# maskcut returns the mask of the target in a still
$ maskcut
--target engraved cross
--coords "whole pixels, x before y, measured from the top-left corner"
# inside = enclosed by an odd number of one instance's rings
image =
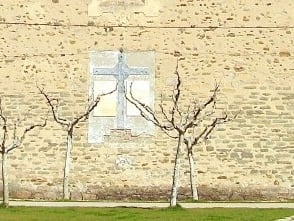
[[[123,52],[121,50],[118,55],[118,62],[114,67],[110,68],[94,68],[93,73],[95,75],[111,75],[115,77],[117,79],[118,83],[118,95],[117,100],[118,104],[117,113],[117,125],[118,129],[124,129],[126,114],[126,109],[125,111],[126,106],[125,91],[125,80],[131,75],[148,75],[149,73],[149,68],[147,67],[129,67],[126,63],[126,58]]]

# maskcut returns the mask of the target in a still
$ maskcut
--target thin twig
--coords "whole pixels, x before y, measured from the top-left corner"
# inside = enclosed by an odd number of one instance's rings
[[[2,125],[3,133],[3,134],[1,146],[1,153],[4,154],[5,150],[6,141],[8,136],[7,123],[7,119],[3,113],[2,103],[2,99],[0,96],[0,116],[3,122],[3,127]]]
[[[94,101],[89,104],[91,105],[88,105],[87,109],[84,114],[81,115],[77,117],[72,121],[71,126],[72,127],[73,127],[79,122],[83,119],[88,118],[89,114],[93,111],[96,106],[97,108],[97,106],[101,99],[101,97],[111,94],[117,90],[118,84],[116,84],[116,86],[112,91],[104,93],[97,95],[97,96]]]
[[[46,118],[42,124],[35,124],[28,127],[24,130],[22,134],[19,138],[17,137],[14,138],[12,147],[8,148],[7,149],[7,153],[19,147],[23,142],[26,134],[31,131],[35,128],[40,127],[45,127],[47,123],[47,116]]]
[[[175,136],[170,133],[174,130],[174,127],[170,125],[170,121],[167,116],[163,108],[163,106],[161,106],[161,110],[163,115],[167,121],[168,121],[169,125],[167,125],[161,122],[157,117],[154,111],[148,105],[141,102],[137,99],[134,96],[132,90],[132,82],[130,85],[130,98],[126,95],[125,95],[127,100],[136,107],[139,111],[141,116],[146,120],[153,123],[156,126],[162,130],[165,134],[171,138],[175,139],[179,137],[177,136]]]
[[[181,84],[181,81],[178,70],[178,59],[177,61],[176,69],[175,73],[177,77],[177,83],[175,89],[174,88],[172,97],[173,105],[171,112],[171,122],[174,127],[178,129],[179,129],[175,122],[175,116],[176,112],[178,113],[181,118],[182,114],[179,109],[178,104],[180,98],[181,92],[180,88]]]
[[[58,123],[65,126],[69,126],[70,122],[67,120],[59,117],[58,114],[58,108],[59,104],[58,99],[55,98],[51,99],[49,97],[45,92],[43,88],[42,90],[37,84],[37,88],[38,88],[40,93],[44,96],[47,102],[47,103],[51,109],[51,111],[53,115],[54,120]],[[51,102],[56,101],[57,104],[55,105]]]

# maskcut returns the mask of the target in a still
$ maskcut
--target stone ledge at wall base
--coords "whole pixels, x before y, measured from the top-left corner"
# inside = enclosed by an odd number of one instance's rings
[[[71,188],[71,200],[97,200],[102,201],[106,200],[115,201],[168,201],[170,194],[170,187],[168,186],[139,187],[131,186],[115,186],[111,187],[95,186],[88,186],[87,189],[82,190],[77,188]],[[255,201],[259,202],[262,201],[279,201],[281,202],[290,200],[294,200],[294,191],[290,192],[282,188],[252,189],[254,188],[219,188],[202,185],[198,188],[199,192],[199,199],[205,201]],[[13,185],[10,189],[10,197],[13,199],[22,199],[45,200],[62,200],[62,188],[51,187],[23,188],[21,186]],[[178,200],[184,200],[191,199],[190,189],[181,187],[179,190]],[[0,191],[2,189],[0,185]]]

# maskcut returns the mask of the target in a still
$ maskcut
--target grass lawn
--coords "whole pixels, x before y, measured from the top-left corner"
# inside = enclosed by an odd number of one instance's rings
[[[0,208],[0,221],[77,221],[115,221],[119,220],[136,221],[154,220],[171,221],[185,221],[189,220],[198,221],[225,221],[229,220],[238,221],[273,221],[273,220],[289,216],[294,215],[293,209],[222,209],[218,208],[214,209],[184,209],[180,208],[170,209],[146,209],[124,208],[40,208],[36,207],[32,208],[28,207],[15,207],[7,209]]]

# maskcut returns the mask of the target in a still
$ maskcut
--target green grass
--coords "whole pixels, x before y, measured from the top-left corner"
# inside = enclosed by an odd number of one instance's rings
[[[189,199],[182,200],[178,200],[179,203],[294,203],[294,199],[278,200],[274,200],[270,201],[266,200],[262,201],[258,200],[216,200],[218,201],[214,200],[215,201],[211,200],[194,200],[189,198]]]
[[[173,209],[169,208],[165,209],[146,209],[124,208],[40,208],[36,207],[32,208],[28,207],[13,207],[8,209],[0,208],[0,221],[126,221],[143,221],[147,220],[172,221],[185,221],[189,220],[198,221],[225,221],[229,220],[236,221],[273,221],[273,220],[289,216],[294,215],[293,209],[223,209],[219,208],[213,209],[184,209],[179,207]]]

